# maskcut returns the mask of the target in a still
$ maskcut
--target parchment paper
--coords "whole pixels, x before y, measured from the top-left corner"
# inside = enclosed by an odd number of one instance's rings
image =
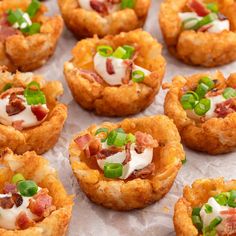
[[[61,101],[68,105],[69,113],[64,129],[58,142],[54,148],[44,155],[49,160],[51,164],[59,173],[60,178],[68,192],[75,195],[75,203],[72,217],[68,232],[68,236],[93,236],[97,235],[102,236],[144,236],[171,236],[175,235],[172,220],[174,204],[182,194],[182,190],[184,185],[192,183],[196,178],[224,176],[227,179],[236,178],[236,174],[235,170],[236,164],[236,153],[218,156],[211,156],[195,152],[185,148],[187,159],[187,163],[182,167],[170,192],[160,201],[142,210],[137,210],[125,213],[115,212],[96,205],[89,201],[80,189],[73,175],[68,159],[68,145],[73,135],[84,129],[93,123],[99,123],[105,121],[109,121],[114,122],[120,120],[103,117],[99,117],[82,109],[73,101],[72,97],[63,77],[63,65],[65,61],[71,58],[70,52],[76,41],[66,27],[60,40],[55,54],[44,67],[37,71],[49,80],[60,80],[63,84],[65,90]],[[174,75],[179,74],[186,75],[207,70],[203,68],[190,67],[178,61],[168,54],[167,50],[164,46],[163,50],[163,54],[168,62],[166,75],[164,81],[171,81]],[[153,0],[146,23],[145,28],[148,31],[164,45],[159,26],[157,19],[157,15],[160,5],[160,0]],[[163,113],[163,104],[165,95],[165,91],[160,91],[152,105],[142,113],[136,116],[147,116]],[[213,72],[218,69],[222,70],[225,75],[236,71],[236,62],[222,67],[209,70]],[[51,0],[45,2],[49,9],[49,14],[59,13],[56,0]]]

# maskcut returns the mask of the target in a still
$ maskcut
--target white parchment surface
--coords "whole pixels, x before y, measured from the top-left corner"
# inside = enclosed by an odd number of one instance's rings
[[[172,220],[174,204],[182,194],[182,190],[184,185],[192,183],[196,178],[224,176],[227,179],[232,178],[236,178],[236,152],[215,157],[192,151],[185,147],[187,162],[181,169],[171,190],[161,201],[144,209],[123,213],[105,209],[90,202],[80,189],[73,175],[68,159],[68,145],[73,135],[86,128],[93,123],[99,123],[105,121],[109,121],[114,122],[120,120],[103,117],[99,117],[82,109],[73,101],[72,97],[63,77],[63,65],[65,61],[71,58],[70,50],[75,46],[76,41],[72,34],[65,28],[62,36],[60,40],[55,54],[44,67],[36,71],[43,75],[48,80],[59,80],[63,83],[64,91],[61,101],[68,105],[69,114],[64,129],[58,142],[54,148],[44,155],[58,172],[62,182],[69,193],[75,195],[75,203],[72,217],[68,232],[68,236],[163,236],[171,236],[175,235]],[[179,74],[186,75],[206,70],[207,69],[187,66],[169,55],[164,45],[163,54],[167,61],[167,70],[164,81],[171,81],[174,75]],[[153,35],[160,42],[164,44],[160,31],[157,16],[160,6],[160,0],[153,0],[146,23],[145,29]],[[163,104],[165,95],[165,91],[160,91],[152,105],[142,113],[136,116],[147,116],[163,113]],[[213,72],[217,69],[222,70],[226,76],[232,72],[236,72],[236,62],[222,67],[208,70]],[[45,2],[49,9],[49,14],[59,13],[56,0],[49,0]]]

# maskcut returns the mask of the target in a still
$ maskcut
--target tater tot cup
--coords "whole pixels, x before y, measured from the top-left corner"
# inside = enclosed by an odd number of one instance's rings
[[[185,87],[195,88],[202,77],[206,76],[210,76],[214,80],[216,80],[216,88],[221,89],[219,88],[231,87],[235,88],[236,84],[236,74],[231,74],[228,79],[224,78],[221,72],[218,71],[214,74],[205,73],[197,74],[187,77],[180,76],[176,76],[173,80],[172,84],[168,85],[169,89],[165,99],[164,109],[167,116],[173,120],[177,127],[180,133],[183,142],[190,148],[199,151],[208,153],[213,155],[218,154],[227,153],[233,151],[236,147],[236,112],[229,114],[224,118],[212,118],[204,122],[198,122],[188,117],[186,112],[183,108],[180,102],[180,98],[182,91]]]
[[[108,36],[102,39],[98,39],[96,36],[91,39],[86,39],[78,42],[72,52],[73,57],[70,61],[65,63],[64,68],[65,77],[73,96],[77,103],[85,109],[92,111],[99,115],[108,116],[125,116],[138,113],[148,107],[153,101],[160,88],[165,71],[165,67],[166,63],[161,54],[162,46],[148,33],[141,30],[136,30],[128,33],[124,33],[114,36]],[[94,72],[94,67],[93,58],[96,53],[97,45],[109,45],[115,48],[121,45],[136,45],[138,49],[138,55],[134,62],[139,66],[151,71],[150,75],[145,77],[144,81],[140,83],[124,84],[120,86],[110,86],[105,83],[100,83],[96,81],[89,81],[81,72],[81,70],[88,70]]]
[[[155,175],[145,179],[138,178],[122,180],[118,179],[109,179],[105,177],[102,171],[100,171],[95,159],[87,158],[84,152],[81,152],[76,143],[72,141],[69,149],[71,166],[82,190],[83,190],[90,200],[105,207],[116,210],[125,211],[138,208],[142,208],[163,198],[169,191],[173,183],[178,172],[182,165],[181,160],[184,160],[185,156],[177,129],[171,120],[165,116],[161,115],[152,117],[127,119],[118,124],[106,123],[102,124],[101,127],[117,128],[120,127],[126,132],[134,133],[138,131],[144,132],[149,134],[159,142],[159,147],[154,149],[153,161],[156,167]],[[86,130],[80,133],[77,137],[87,133],[94,135],[98,127],[93,125]]]
[[[16,71],[17,69],[21,71],[30,71],[38,68],[45,64],[49,58],[54,52],[58,40],[61,34],[63,27],[63,21],[61,16],[54,16],[52,17],[44,16],[44,14],[47,10],[45,6],[41,2],[41,7],[36,15],[32,20],[41,24],[40,32],[32,35],[27,36],[22,34],[18,34],[7,37],[3,42],[0,42],[0,65],[4,65],[8,67],[10,71]],[[32,0],[20,0],[22,1],[14,0],[9,1],[7,0],[3,0],[0,4],[0,15],[2,16],[7,10],[12,9],[21,9],[25,11]]]
[[[22,155],[15,155],[11,150],[7,148],[0,153],[0,164],[3,166],[0,170],[0,190],[1,192],[6,182],[10,183],[13,176],[17,173],[21,173],[26,179],[30,179],[36,182],[40,187],[49,189],[49,194],[53,199],[53,203],[56,207],[56,210],[54,211],[48,216],[41,221],[36,223],[35,226],[30,227],[24,230],[8,230],[0,227],[0,235],[9,236],[41,236],[45,235],[50,236],[61,235],[65,235],[71,217],[73,202],[73,197],[68,195],[65,190],[62,184],[58,178],[56,171],[50,166],[47,160],[39,156],[37,156],[35,152],[27,152]]]
[[[172,54],[184,62],[191,65],[196,65],[208,67],[213,67],[230,63],[236,59],[236,20],[235,16],[236,12],[236,4],[234,0],[226,0],[222,1],[218,0],[213,1],[218,3],[220,11],[227,17],[230,23],[230,31],[223,31],[219,33],[197,32],[191,30],[181,31],[182,24],[178,14],[179,13],[185,11],[187,0],[165,0],[161,5],[159,20],[161,28],[165,41],[170,52]],[[211,2],[206,0],[205,0],[202,2]]]
[[[24,129],[20,131],[11,126],[6,126],[0,123],[0,149],[8,147],[18,154],[21,154],[27,151],[34,151],[39,154],[41,154],[47,151],[54,146],[57,141],[59,137],[65,121],[67,117],[67,108],[64,104],[57,102],[57,97],[63,94],[63,89],[62,84],[58,81],[50,81],[46,82],[42,77],[34,75],[31,73],[23,73],[17,72],[16,74],[12,74],[4,70],[0,70],[0,92],[6,84],[11,83],[13,87],[26,87],[30,82],[35,81],[40,84],[41,88],[45,95],[47,100],[47,106],[49,110],[48,116],[45,121],[39,125],[34,127]]]
[[[236,181],[234,180],[229,181],[225,182],[223,176],[222,178],[210,179],[199,179],[194,182],[191,187],[186,185],[183,191],[183,197],[179,199],[175,206],[174,215],[174,225],[177,236],[201,236],[196,228],[193,223],[191,217],[193,208],[201,206],[207,202],[209,198],[214,197],[214,196],[223,192],[227,192],[232,190],[236,190]]]
[[[92,36],[97,35],[100,37],[103,37],[110,34],[114,35],[123,32],[127,32],[139,28],[143,26],[147,15],[150,4],[150,0],[136,0],[135,3],[134,9],[125,9],[117,11],[106,16],[101,15],[95,11],[89,11],[84,9],[80,7],[78,0],[58,0],[59,5],[64,21],[67,26],[74,34],[78,38],[94,37]]]

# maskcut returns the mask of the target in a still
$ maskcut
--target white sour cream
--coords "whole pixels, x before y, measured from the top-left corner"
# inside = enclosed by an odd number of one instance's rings
[[[38,121],[36,116],[32,113],[31,109],[31,105],[28,105],[24,96],[22,95],[16,95],[20,98],[24,100],[23,103],[25,107],[25,109],[21,112],[20,113],[15,115],[9,116],[6,111],[6,107],[9,103],[9,101],[10,95],[1,100],[0,98],[0,123],[7,126],[11,126],[13,122],[21,120],[23,120],[22,126],[23,128],[27,128],[32,127],[38,125],[44,121],[45,120]],[[46,104],[45,104],[41,106],[45,107],[44,108],[48,109]]]
[[[144,168],[149,165],[152,161],[153,157],[153,149],[151,148],[146,148],[143,153],[139,154],[134,150],[135,146],[135,144],[133,144],[132,143],[130,152],[131,154],[131,159],[128,163],[123,166],[123,175],[120,177],[118,178],[122,179],[126,179],[136,170],[140,170]],[[105,159],[97,159],[97,162],[100,168],[103,170],[104,168],[105,163],[118,163],[122,164],[126,158],[126,154],[124,149],[122,152],[119,152],[113,155],[108,157]]]
[[[16,229],[16,219],[17,217],[22,211],[26,213],[26,214],[31,220],[35,220],[39,219],[39,217],[31,212],[29,208],[26,208],[29,206],[30,200],[33,197],[23,197],[22,195],[23,201],[23,202],[21,206],[18,207],[17,208],[15,204],[12,208],[8,209],[4,209],[0,207],[0,227],[6,229],[12,230]],[[0,198],[9,197],[13,196],[10,194],[0,194]]]
[[[102,56],[98,53],[97,52],[94,58],[94,66],[97,73],[110,85],[119,85],[123,84],[122,79],[124,79],[126,75],[126,71],[128,66],[123,59],[121,59],[113,57],[109,57],[113,66],[114,72],[114,74],[109,74],[107,71],[106,67],[107,57],[104,57]],[[133,71],[138,70],[140,70],[144,72],[145,76],[149,75],[150,73],[151,72],[134,64]]]

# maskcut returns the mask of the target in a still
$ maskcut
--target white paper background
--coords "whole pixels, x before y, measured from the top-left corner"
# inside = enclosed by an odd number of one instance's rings
[[[170,192],[161,201],[142,210],[137,210],[124,213],[111,211],[90,202],[79,188],[71,170],[68,159],[68,146],[72,135],[84,129],[93,123],[99,123],[105,121],[109,121],[114,122],[120,120],[96,116],[82,109],[73,101],[72,97],[63,77],[63,63],[71,57],[70,52],[76,42],[75,38],[66,28],[60,40],[55,54],[44,67],[37,71],[49,80],[60,80],[63,84],[65,90],[61,101],[68,105],[69,114],[64,129],[58,142],[54,148],[44,155],[50,162],[52,166],[56,168],[65,187],[70,194],[75,194],[75,204],[71,221],[68,232],[68,236],[93,236],[97,235],[102,236],[141,236],[145,235],[150,236],[175,236],[172,220],[174,204],[182,194],[182,189],[184,185],[192,183],[196,178],[224,176],[226,178],[236,178],[235,168],[236,166],[236,156],[235,152],[227,155],[215,156],[205,155],[201,153],[197,153],[185,148],[188,160],[181,170]],[[186,75],[206,70],[203,68],[196,68],[185,65],[169,55],[164,45],[163,53],[168,63],[166,75],[164,81],[171,81],[172,77],[177,74],[181,74]],[[146,23],[145,28],[150,33],[162,43],[163,41],[157,21],[157,13],[159,9],[161,1],[153,0]],[[162,114],[165,91],[160,91],[152,105],[142,113],[136,116]],[[50,13],[59,13],[56,0],[50,0],[45,3],[49,7]],[[233,63],[217,69],[221,70],[227,75],[231,72],[235,72],[236,63]],[[211,69],[214,73],[216,69]]]

